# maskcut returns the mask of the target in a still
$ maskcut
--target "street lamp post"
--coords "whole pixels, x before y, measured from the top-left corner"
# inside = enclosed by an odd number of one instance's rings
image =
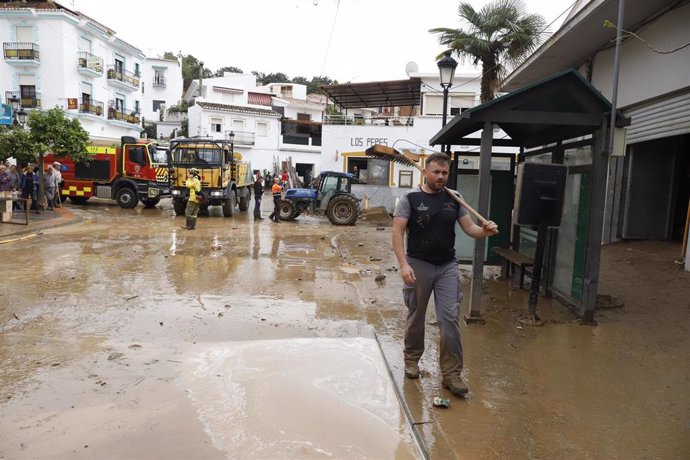
[[[440,83],[443,90],[443,103],[442,126],[445,126],[447,122],[449,89],[452,85],[454,74],[458,64],[451,56],[451,52],[447,51],[442,59],[437,62],[440,75]],[[456,170],[457,166],[454,156],[450,155],[450,144],[445,144],[445,152],[451,156],[451,164],[450,185],[454,190],[456,187]]]
[[[11,97],[6,100],[10,103],[11,107],[12,105],[13,113],[15,118],[14,123],[21,126],[23,128],[27,120],[28,115],[26,111],[24,111],[20,104],[20,99],[16,97]]]

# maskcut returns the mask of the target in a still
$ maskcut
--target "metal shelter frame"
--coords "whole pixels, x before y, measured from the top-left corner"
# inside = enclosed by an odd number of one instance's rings
[[[609,153],[605,139],[612,105],[575,70],[570,69],[550,76],[518,90],[465,111],[455,117],[435,135],[430,139],[430,145],[476,145],[469,135],[481,130],[479,175],[477,212],[488,215],[489,197],[489,178],[493,145],[519,147],[522,153],[524,149],[543,146],[592,135],[592,177],[586,247],[583,292],[579,307],[580,319],[586,323],[594,323],[594,313],[598,284],[606,185]],[[481,295],[486,239],[475,240],[469,312],[465,318],[467,322],[481,320]],[[493,140],[493,125],[500,127],[511,139]],[[617,112],[616,126],[626,126],[630,121]],[[555,162],[563,162],[562,158],[554,158]]]

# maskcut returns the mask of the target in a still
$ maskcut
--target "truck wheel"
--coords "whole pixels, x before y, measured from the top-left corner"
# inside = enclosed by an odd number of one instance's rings
[[[185,199],[179,198],[174,198],[173,200],[173,204],[174,210],[176,215],[185,215],[186,203]]]
[[[247,211],[249,207],[249,197],[247,196],[240,196],[239,199],[239,210],[242,211]]]
[[[224,217],[231,217],[235,214],[236,200],[236,196],[234,191],[231,191],[229,197],[223,202],[223,206],[222,208]]]
[[[116,201],[119,206],[124,209],[131,209],[137,206],[138,198],[136,192],[129,187],[122,187],[117,191],[116,196]]]
[[[143,205],[147,208],[153,208],[160,202],[160,198],[147,198],[141,200]]]
[[[297,217],[296,206],[292,201],[288,200],[281,200],[280,208],[280,216],[279,216],[281,220],[293,220]]]
[[[71,196],[69,197],[71,201],[71,202],[75,204],[76,205],[81,205],[85,204],[89,197],[77,196]]]
[[[354,197],[347,195],[338,195],[330,199],[327,207],[326,214],[331,223],[335,225],[353,225],[358,217],[358,205],[357,201]]]

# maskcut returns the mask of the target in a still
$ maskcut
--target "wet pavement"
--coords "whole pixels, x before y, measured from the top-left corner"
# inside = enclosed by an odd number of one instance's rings
[[[415,434],[430,458],[690,458],[690,275],[672,262],[681,245],[645,242],[608,246],[603,253],[601,291],[613,296],[626,306],[597,312],[598,327],[580,326],[570,312],[552,299],[539,299],[540,314],[548,323],[538,328],[519,325],[528,294],[497,278],[498,270],[487,268],[483,309],[486,325],[462,326],[468,399],[457,399],[441,388],[437,367],[437,335],[431,308],[422,378],[412,382],[402,376],[402,339],[404,320],[400,280],[390,248],[390,222],[385,216],[358,221],[356,227],[332,227],[325,218],[303,215],[293,222],[253,221],[251,213],[201,218],[194,233],[181,229],[184,218],[174,216],[168,199],[155,209],[123,210],[108,202],[95,200],[86,206],[65,206],[58,217],[21,229],[0,224],[0,255],[5,289],[0,294],[0,458],[422,458],[415,445]],[[449,409],[432,407],[435,395],[452,399]],[[459,267],[467,283],[470,267]]]

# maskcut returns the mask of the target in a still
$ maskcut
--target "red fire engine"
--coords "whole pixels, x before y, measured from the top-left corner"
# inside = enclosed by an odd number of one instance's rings
[[[51,164],[55,161],[62,163],[60,168],[64,182],[61,188],[61,196],[63,200],[69,197],[74,204],[82,204],[92,197],[114,199],[121,208],[134,208],[140,200],[145,207],[154,207],[164,196],[170,196],[170,186],[165,154],[154,142],[146,139],[138,139],[128,136],[122,136],[120,147],[89,146],[88,150],[91,156],[87,162],[79,163],[68,157],[56,157],[51,154],[45,156],[45,164]]]

